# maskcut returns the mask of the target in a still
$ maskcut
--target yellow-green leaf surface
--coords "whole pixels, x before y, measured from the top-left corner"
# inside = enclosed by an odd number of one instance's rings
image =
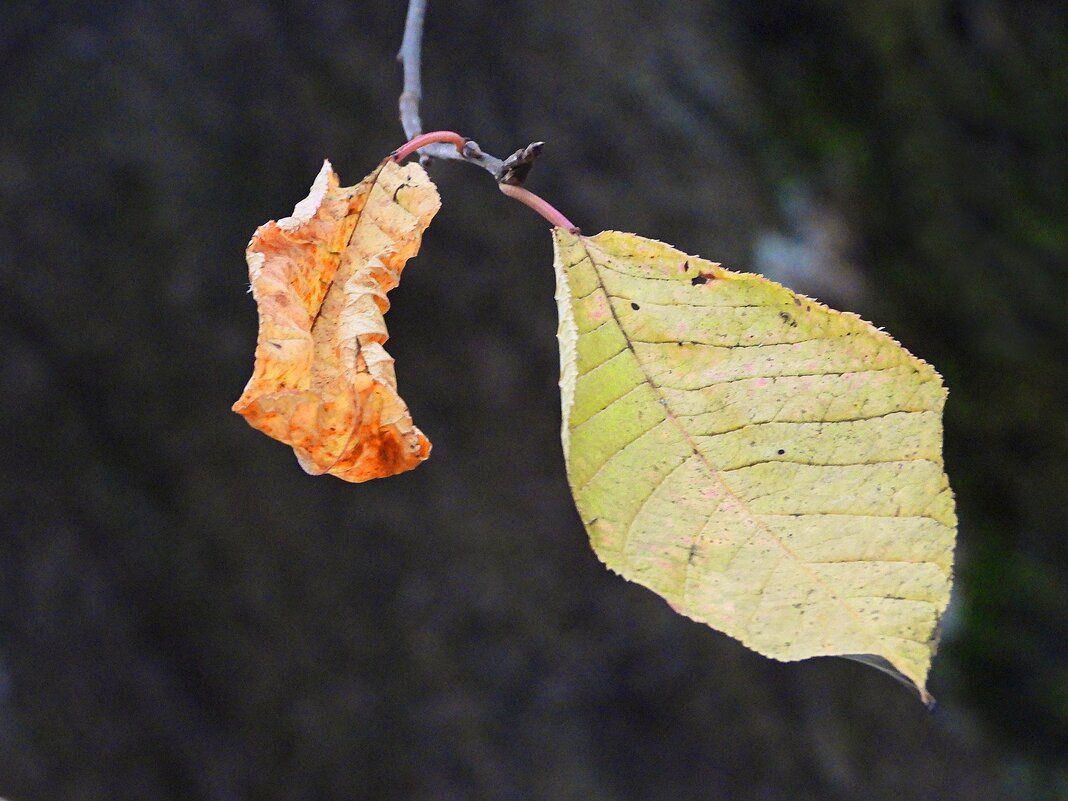
[[[702,621],[770,657],[791,661],[821,655],[853,656],[892,668],[917,686],[922,697],[942,613],[948,601],[956,521],[952,493],[943,470],[941,413],[947,394],[936,371],[856,315],[838,312],[754,274],[736,273],[634,234],[607,232],[588,238],[555,229],[564,448],[569,480],[595,552],[609,568],[663,596],[678,612]]]

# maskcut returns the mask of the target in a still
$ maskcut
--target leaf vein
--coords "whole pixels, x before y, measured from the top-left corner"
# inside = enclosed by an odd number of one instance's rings
[[[802,373],[784,373],[761,375],[753,375],[715,381],[696,387],[679,387],[663,384],[666,388],[697,392],[714,387],[737,382],[761,379],[769,379],[774,381],[780,378],[823,377],[839,377],[867,373],[878,373],[902,368],[905,365],[895,365],[890,367],[880,368],[874,368],[836,372],[829,371]]]
[[[847,462],[823,462],[803,461],[788,459],[764,459],[733,467],[720,469],[720,473],[729,473],[765,464],[792,464],[810,467],[846,467],[869,466],[883,464],[901,464],[917,462],[926,462],[941,467],[939,463],[925,457],[915,457],[913,458],[889,459]]]
[[[620,551],[625,556],[628,543],[629,543],[631,532],[635,522],[656,494],[670,478],[688,462],[689,457],[682,459],[679,463],[657,480],[651,490],[639,506],[629,521],[628,521]]]
[[[605,470],[612,461],[623,454],[631,445],[643,436],[649,433],[667,421],[665,418],[658,421],[651,427],[643,431],[622,446],[599,466],[595,470],[592,474],[574,488],[576,493],[588,487],[597,477],[601,472]]]

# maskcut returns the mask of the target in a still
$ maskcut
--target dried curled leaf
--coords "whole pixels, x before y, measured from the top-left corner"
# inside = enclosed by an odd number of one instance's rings
[[[356,187],[341,187],[329,162],[325,162],[307,197],[296,205],[292,216],[265,224],[256,231],[246,251],[252,290],[259,311],[259,328],[253,376],[233,408],[255,428],[293,447],[301,466],[310,474],[329,473],[345,480],[358,482],[411,470],[429,455],[430,443],[413,423],[408,409],[397,391],[393,360],[382,347],[388,336],[383,316],[389,305],[386,293],[397,285],[405,262],[418,252],[422,234],[440,205],[437,190],[418,164],[400,166],[387,159]]]
[[[657,592],[682,613],[724,632],[764,655],[787,661],[822,655],[850,656],[886,668],[917,686],[921,697],[949,592],[956,522],[952,493],[943,470],[941,412],[947,394],[936,371],[856,315],[837,312],[757,275],[736,273],[634,234],[607,232],[589,238],[555,230],[564,449],[570,484],[593,547],[608,568]]]

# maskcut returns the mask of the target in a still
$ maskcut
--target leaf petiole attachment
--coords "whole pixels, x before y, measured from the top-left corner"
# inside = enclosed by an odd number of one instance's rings
[[[572,234],[579,234],[579,229],[557,209],[539,196],[520,186],[504,183],[498,183],[498,187],[502,193],[530,207],[555,227],[559,227]]]
[[[452,131],[433,131],[418,135],[414,137],[391,154],[391,158],[399,163],[414,153],[427,145],[437,143],[450,143],[454,145],[458,153],[462,154],[468,139]]]
[[[557,209],[542,198],[519,185],[529,171],[531,165],[541,150],[543,143],[536,142],[520,150],[502,162],[498,160],[500,166],[495,172],[499,189],[503,194],[522,203],[535,211],[552,225],[576,235],[580,230]],[[416,136],[390,154],[390,158],[399,163],[428,145],[440,143],[453,144],[461,158],[485,156],[476,142],[453,131],[433,131]]]

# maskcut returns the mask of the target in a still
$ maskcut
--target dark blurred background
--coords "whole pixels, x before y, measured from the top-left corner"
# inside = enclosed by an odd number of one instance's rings
[[[405,275],[388,318],[402,393],[435,452],[416,472],[359,486],[303,474],[289,449],[255,432],[229,409],[251,372],[256,323],[242,251],[256,225],[290,213],[328,155],[346,183],[355,183],[403,139],[396,113],[402,1],[8,2],[0,9],[0,499],[0,795],[16,801],[67,799],[501,799],[962,800],[1068,798],[1068,14],[1064,3],[1003,0],[657,0],[525,3],[430,0],[425,53],[425,125],[460,130],[500,156],[537,138],[549,142],[528,183],[587,230],[633,230],[741,269],[756,270],[873,320],[943,372],[949,387],[945,453],[961,516],[956,589],[930,686],[941,703],[933,714],[887,676],[845,659],[776,664],[673,612],[655,596],[606,572],[594,557],[568,495],[560,447],[553,277],[547,225],[466,164],[432,165],[445,204]]]

